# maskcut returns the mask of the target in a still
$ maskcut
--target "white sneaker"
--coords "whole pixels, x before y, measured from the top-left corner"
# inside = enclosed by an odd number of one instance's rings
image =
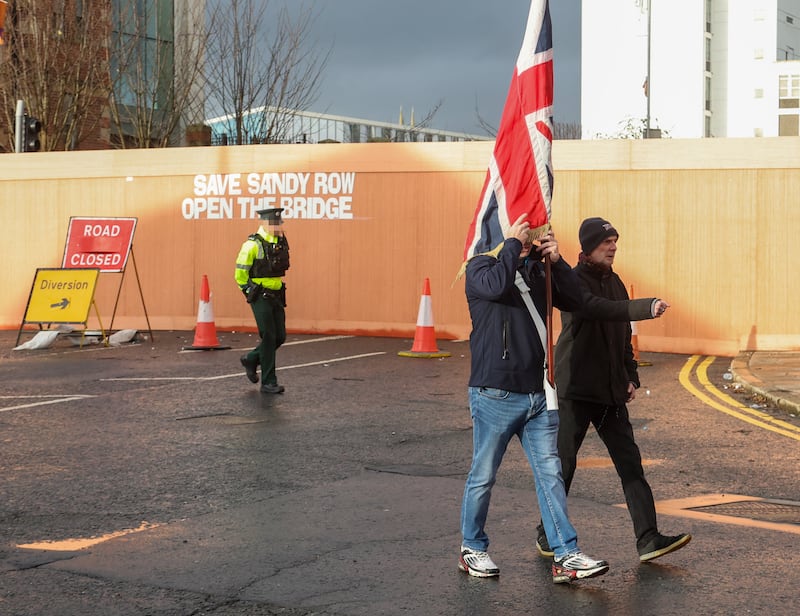
[[[475,550],[462,546],[458,566],[460,570],[468,573],[469,575],[477,577],[494,577],[499,576],[500,571],[496,564],[492,560],[486,551]]]
[[[594,577],[605,574],[609,570],[609,566],[607,562],[603,560],[596,560],[589,557],[581,552],[569,554],[559,559],[554,559],[552,569],[553,579],[554,583],[563,583],[578,579],[584,579]]]

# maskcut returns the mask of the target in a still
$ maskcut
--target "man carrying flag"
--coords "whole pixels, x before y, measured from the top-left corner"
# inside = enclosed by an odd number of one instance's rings
[[[578,547],[576,531],[568,519],[565,490],[557,450],[558,414],[553,387],[546,377],[548,297],[560,310],[574,310],[581,307],[580,285],[570,266],[561,258],[557,243],[548,223],[552,176],[550,158],[552,99],[552,52],[549,10],[547,0],[533,0],[523,43],[511,85],[487,178],[465,246],[466,293],[473,327],[470,338],[471,370],[468,393],[473,424],[473,457],[464,492],[461,515],[462,542],[458,568],[478,578],[499,576],[499,569],[488,554],[489,539],[485,529],[493,484],[506,448],[514,435],[519,439],[533,471],[540,512],[554,556],[552,571],[555,584],[606,574],[608,563],[585,556]]]

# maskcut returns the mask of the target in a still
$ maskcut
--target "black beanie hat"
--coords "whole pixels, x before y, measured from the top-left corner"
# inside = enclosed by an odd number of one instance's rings
[[[602,243],[606,239],[613,236],[619,236],[617,230],[607,221],[598,217],[593,217],[584,220],[580,225],[579,234],[579,239],[582,251],[587,256]]]

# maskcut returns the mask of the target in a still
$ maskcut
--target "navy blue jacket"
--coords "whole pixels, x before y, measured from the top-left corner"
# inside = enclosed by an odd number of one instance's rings
[[[530,288],[534,304],[545,323],[546,299],[544,281],[544,263],[530,259],[520,262],[521,242],[514,238],[508,238],[496,258],[487,255],[475,256],[467,263],[465,288],[472,324],[472,332],[470,336],[471,368],[469,386],[494,388],[521,393],[542,392],[543,388],[545,353],[536,327],[515,283],[515,276],[518,268]],[[579,309],[582,304],[580,284],[573,270],[562,258],[551,266],[553,304],[558,309],[568,311]]]

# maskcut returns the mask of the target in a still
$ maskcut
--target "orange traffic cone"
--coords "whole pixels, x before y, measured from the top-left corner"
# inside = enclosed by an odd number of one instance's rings
[[[425,278],[419,308],[414,341],[410,351],[397,352],[399,356],[408,357],[440,358],[450,356],[450,352],[443,352],[438,350],[436,343],[433,320],[432,307],[430,292],[430,283],[428,278]]]
[[[635,360],[639,366],[652,366],[651,362],[640,360],[638,344],[638,334],[637,325],[635,321],[630,322],[632,334],[631,337],[631,343],[633,351],[633,355]],[[631,285],[630,296],[631,300],[635,299],[633,285]]]
[[[207,275],[203,274],[202,280],[197,321],[195,332],[195,337],[192,346],[188,347],[183,347],[183,350],[222,350],[232,348],[228,346],[221,346],[217,338],[212,306],[210,300],[210,293]]]

